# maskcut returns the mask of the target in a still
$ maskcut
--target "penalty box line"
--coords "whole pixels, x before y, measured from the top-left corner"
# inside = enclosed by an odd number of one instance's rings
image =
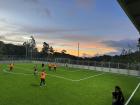
[[[71,79],[67,78],[64,77],[59,75],[47,74],[48,75],[52,77],[60,78],[71,81],[76,82],[82,81],[88,79],[95,77],[100,76],[106,73],[101,73],[96,75],[95,75],[84,78],[76,80]],[[3,70],[4,72],[12,74],[23,75],[34,75],[32,74],[21,73],[17,73],[6,71],[4,68]]]
[[[20,73],[16,73],[8,71],[4,69],[3,68],[3,72],[11,74],[20,75],[34,75],[32,74]]]
[[[66,77],[56,75],[48,74],[49,75],[53,77],[62,78],[66,80],[77,82],[91,78],[99,76],[104,74],[105,73],[100,73],[102,74],[99,74],[91,76],[84,78],[76,80],[65,78]]]
[[[128,105],[131,100],[137,91],[140,86],[140,81],[134,90],[131,95],[126,102],[125,105]]]
[[[3,68],[3,72],[11,74],[20,75],[34,75],[32,74],[20,73],[16,73],[7,71],[4,69]],[[74,80],[70,79],[60,76],[50,74],[46,74],[53,77],[62,78],[66,80],[72,81]]]

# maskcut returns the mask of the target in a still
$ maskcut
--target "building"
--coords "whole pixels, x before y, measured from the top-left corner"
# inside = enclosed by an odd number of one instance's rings
[[[140,34],[140,0],[118,0],[119,3],[122,8],[130,19],[135,26],[139,32]]]

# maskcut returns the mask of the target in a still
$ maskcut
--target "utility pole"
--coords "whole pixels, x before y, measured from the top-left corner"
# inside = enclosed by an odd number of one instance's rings
[[[27,41],[25,47],[26,45],[26,58],[27,60],[28,52],[28,48]]]
[[[79,56],[79,41],[78,43],[78,58]]]

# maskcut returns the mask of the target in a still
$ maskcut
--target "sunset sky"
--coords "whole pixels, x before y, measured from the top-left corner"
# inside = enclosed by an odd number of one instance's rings
[[[0,40],[7,43],[22,44],[26,39],[23,37],[30,37],[32,34],[35,38],[38,47],[40,50],[44,41],[50,44],[56,51],[60,51],[64,49],[70,54],[77,55],[77,45],[79,41],[80,47],[80,56],[94,56],[97,54],[108,54],[112,55],[116,54],[120,54],[121,50],[124,48],[128,49],[130,46],[132,49],[136,49],[136,45],[139,34],[138,32],[126,15],[116,0],[0,0]]]

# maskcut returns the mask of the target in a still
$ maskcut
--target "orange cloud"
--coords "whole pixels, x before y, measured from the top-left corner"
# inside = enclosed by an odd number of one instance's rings
[[[102,54],[100,55],[105,54],[111,52],[115,52],[117,51],[113,48],[100,45],[97,44],[97,46],[95,45],[85,44],[87,45],[81,46],[81,48],[79,50],[79,55],[81,56],[85,55],[94,56],[97,54]],[[69,48],[65,47],[66,48],[62,47],[55,47],[55,49],[59,52],[60,52],[64,49],[67,50],[67,53],[70,54],[77,56],[78,54],[78,50],[77,46],[73,47],[67,47]]]

